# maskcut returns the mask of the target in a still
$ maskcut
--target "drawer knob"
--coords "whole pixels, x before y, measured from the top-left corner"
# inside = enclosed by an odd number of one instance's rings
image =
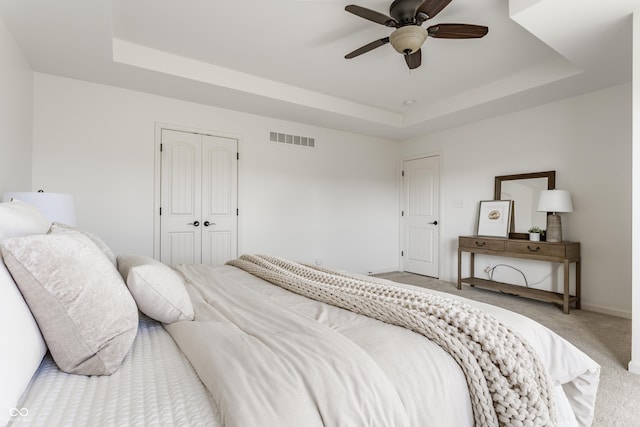
[[[527,246],[528,249],[532,252],[536,252],[540,250],[540,247],[538,246],[534,248],[530,247],[532,246]]]
[[[486,242],[481,242],[475,241],[476,246],[481,247],[485,246],[486,244]]]

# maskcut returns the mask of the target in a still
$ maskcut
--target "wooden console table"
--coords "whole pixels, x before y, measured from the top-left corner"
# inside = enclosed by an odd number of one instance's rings
[[[494,290],[538,300],[560,304],[565,314],[569,314],[569,305],[573,302],[576,309],[580,309],[580,289],[581,283],[580,262],[580,242],[562,242],[558,243],[542,242],[514,239],[474,236],[459,236],[458,257],[458,277],[457,288],[461,290],[463,282],[476,287]],[[474,258],[475,254],[480,254],[563,263],[564,273],[564,284],[563,293],[541,290],[474,277]],[[576,264],[575,272],[576,296],[571,296],[569,292],[569,268],[571,262]],[[462,278],[462,252],[470,252],[470,277]]]

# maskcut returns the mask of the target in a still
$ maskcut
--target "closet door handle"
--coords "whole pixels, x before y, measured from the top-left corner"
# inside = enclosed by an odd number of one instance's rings
[[[435,225],[439,224],[438,223],[437,219],[436,221],[430,222],[427,224]]]
[[[217,224],[207,221],[206,221],[202,224],[206,227],[207,227],[211,225],[215,225]]]
[[[195,220],[197,221],[191,222],[193,223],[188,223],[188,225],[193,225],[194,227],[198,227],[200,225],[199,221]]]

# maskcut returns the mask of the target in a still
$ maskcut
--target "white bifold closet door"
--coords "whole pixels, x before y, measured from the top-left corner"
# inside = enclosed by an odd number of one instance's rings
[[[170,265],[177,264],[198,264],[221,265],[227,261],[237,257],[237,185],[238,143],[237,139],[163,129],[161,137],[161,168],[160,257],[162,262]]]

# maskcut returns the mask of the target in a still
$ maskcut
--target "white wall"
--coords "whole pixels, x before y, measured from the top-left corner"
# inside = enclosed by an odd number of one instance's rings
[[[398,159],[425,153],[442,153],[442,280],[457,280],[457,235],[474,234],[478,201],[493,197],[493,177],[499,175],[556,169],[558,187],[572,192],[575,212],[563,215],[564,238],[582,242],[583,307],[629,317],[631,310],[631,196],[631,85],[624,85],[421,137],[401,144],[362,136],[164,98],[127,90],[36,73],[33,169],[33,187],[75,194],[80,226],[101,235],[116,251],[153,255],[154,187],[154,129],[157,122],[210,130],[240,137],[240,252],[273,254],[308,262],[322,261],[323,265],[363,272],[398,269]],[[508,260],[513,265],[523,268],[530,281],[542,280],[541,288],[557,289],[561,282],[560,272],[543,263]],[[271,130],[316,137],[316,150],[268,143],[268,135]],[[496,269],[497,280],[519,280],[517,273]]]
[[[235,135],[240,140],[240,223],[239,252],[244,253],[266,253],[306,262],[320,261],[326,266],[361,272],[394,270],[398,268],[397,143],[358,135],[278,120],[100,85],[36,73],[35,88],[33,161],[33,187],[49,191],[74,193],[78,212],[78,226],[100,235],[118,253],[128,252],[152,256],[154,223],[154,132],[156,123],[166,123]],[[270,130],[316,138],[316,149],[280,145],[268,142]]]
[[[493,198],[494,177],[500,175],[555,170],[557,188],[569,190],[573,197],[574,213],[562,214],[564,240],[581,241],[582,267],[582,302],[584,308],[630,317],[631,311],[631,85],[627,84],[467,125],[407,141],[402,144],[401,157],[437,151],[442,153],[442,213],[443,269],[440,279],[453,281],[457,279],[457,236],[474,234],[478,201]],[[545,279],[553,270],[542,262],[499,259],[522,269],[530,281],[542,280],[541,289],[557,289],[561,281],[557,274]],[[503,268],[495,271],[516,280],[522,278],[514,272]],[[489,257],[477,257],[478,271],[482,272],[484,265]]]
[[[640,374],[640,11],[633,14],[633,80],[637,83],[633,85],[633,155],[632,159],[633,165],[633,215],[632,240],[633,244],[632,251],[633,256],[632,263],[633,288],[632,295],[632,303],[635,313],[632,319],[632,354],[629,369],[632,373]]]
[[[33,102],[33,71],[5,27],[4,23],[0,18],[0,166],[0,195],[7,191],[31,191],[31,149]]]

